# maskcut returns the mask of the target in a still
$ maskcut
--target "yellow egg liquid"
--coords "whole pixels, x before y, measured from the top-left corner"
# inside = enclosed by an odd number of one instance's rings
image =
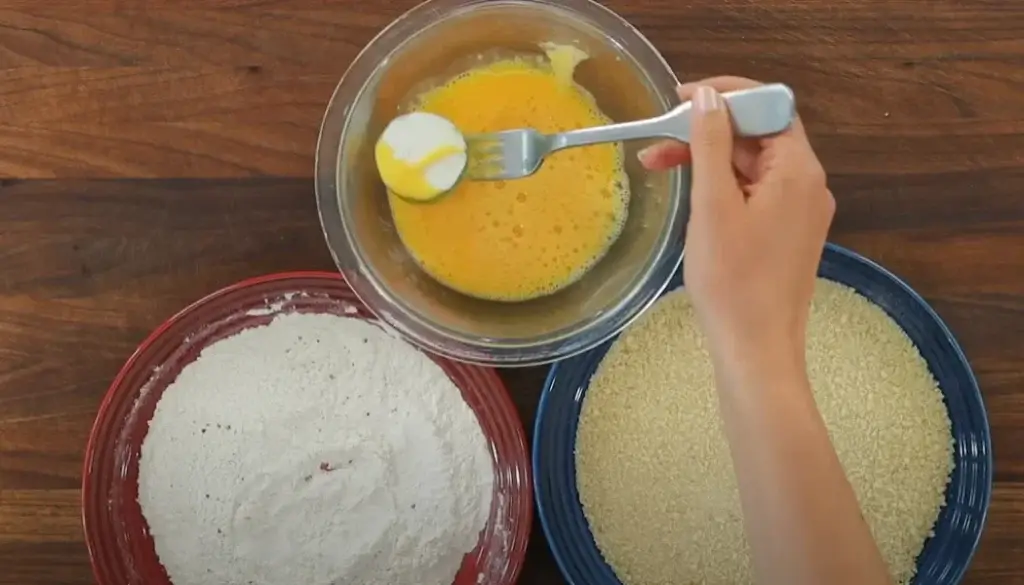
[[[473,297],[504,301],[521,301],[554,293],[577,280],[603,256],[620,233],[626,218],[629,192],[621,145],[605,144],[565,150],[551,155],[534,176],[505,182],[461,181],[450,193],[431,203],[414,203],[390,194],[389,200],[397,232],[409,252],[427,273],[448,287]],[[548,49],[549,61],[524,58],[504,59],[480,66],[420,95],[415,109],[440,115],[451,121],[466,135],[529,127],[548,133],[611,123],[588,93],[572,82],[572,70],[580,60],[578,48],[562,47]]]

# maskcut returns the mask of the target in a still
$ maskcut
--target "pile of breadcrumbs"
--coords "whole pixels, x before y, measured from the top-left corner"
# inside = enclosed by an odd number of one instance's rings
[[[688,296],[679,290],[664,297],[616,341],[593,378],[583,404],[576,446],[577,481],[581,502],[600,551],[625,585],[738,585],[753,583],[734,472],[719,417],[710,361]],[[938,387],[925,362],[903,331],[879,308],[845,286],[819,279],[809,321],[807,359],[815,397],[836,449],[877,543],[897,583],[908,583],[916,570],[915,562],[943,504],[945,487],[953,467],[950,421]]]

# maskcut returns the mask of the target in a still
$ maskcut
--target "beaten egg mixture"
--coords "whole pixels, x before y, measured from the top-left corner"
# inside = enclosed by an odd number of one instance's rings
[[[389,194],[389,200],[396,228],[406,248],[424,270],[444,285],[475,298],[515,302],[552,294],[577,280],[603,256],[622,230],[626,217],[629,194],[621,144],[603,144],[561,151],[550,156],[534,176],[510,181],[460,181],[450,192],[434,202],[420,203]],[[611,123],[598,108],[592,96],[573,82],[573,71],[586,55],[572,46],[547,46],[547,59],[519,57],[497,60],[480,65],[418,96],[414,109],[448,118],[464,135],[530,127],[548,133]]]

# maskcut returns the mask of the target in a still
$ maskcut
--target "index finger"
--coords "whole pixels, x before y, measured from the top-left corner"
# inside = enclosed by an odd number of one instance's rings
[[[661,141],[639,152],[641,163],[647,168],[653,170],[664,170],[689,163],[691,158],[689,145],[669,139]],[[701,86],[710,86],[720,94],[724,92],[753,88],[764,84],[754,80],[733,76],[720,76],[679,85],[676,90],[681,102],[691,101],[697,88]],[[737,142],[737,166],[741,173],[748,177],[752,177],[756,169],[756,160],[762,146],[755,140]]]
[[[676,89],[682,101],[689,101],[698,87],[703,85],[710,86],[720,93],[749,89],[763,85],[763,83],[755,80],[736,76],[717,76],[694,82],[682,84]],[[803,125],[798,114],[795,114],[789,129],[775,136],[760,139],[764,147],[778,148],[783,151],[795,149],[813,153]]]

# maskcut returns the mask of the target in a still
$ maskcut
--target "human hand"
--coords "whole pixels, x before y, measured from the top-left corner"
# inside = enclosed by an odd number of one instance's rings
[[[691,213],[687,230],[684,263],[685,281],[715,361],[739,362],[789,360],[803,365],[806,327],[818,264],[835,208],[834,198],[826,186],[826,176],[798,118],[786,132],[765,139],[734,139],[730,119],[720,92],[756,87],[760,83],[736,77],[718,77],[679,87],[680,98],[694,101],[691,145],[671,141],[659,143],[640,153],[641,163],[650,170],[666,169],[692,160]]]

